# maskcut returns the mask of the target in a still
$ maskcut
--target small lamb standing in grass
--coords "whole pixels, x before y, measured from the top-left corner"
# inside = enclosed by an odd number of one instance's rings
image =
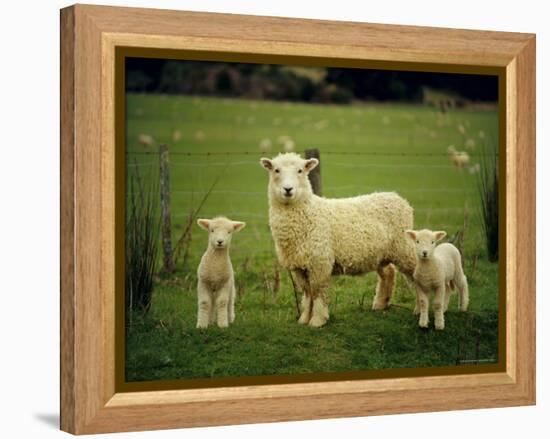
[[[234,321],[235,315],[234,309],[235,293],[234,274],[229,255],[229,249],[232,233],[237,232],[245,227],[245,223],[232,221],[224,217],[217,217],[213,219],[198,219],[198,225],[209,233],[208,247],[201,259],[198,269],[198,307],[197,328],[206,328],[210,324],[216,323],[220,327],[226,327]]]
[[[278,258],[281,265],[292,271],[293,278],[303,295],[301,315],[297,323],[318,327],[323,326],[329,319],[328,301],[326,296],[331,276],[338,274],[360,274],[376,271],[379,279],[373,304],[374,311],[388,308],[394,286],[396,267],[412,279],[415,263],[414,247],[403,231],[411,228],[413,223],[413,210],[407,201],[395,193],[376,193],[348,198],[330,199],[314,195],[307,175],[320,163],[314,158],[306,160],[294,153],[284,153],[272,159],[262,158],[260,163],[269,173],[268,197],[269,201],[269,222]]]
[[[447,310],[451,293],[456,286],[459,292],[459,311],[466,311],[469,303],[469,295],[467,279],[463,271],[460,252],[455,246],[449,243],[444,243],[436,246],[437,242],[446,236],[446,232],[442,231],[435,232],[425,229],[420,231],[406,230],[407,235],[415,242],[417,262],[413,277],[417,294],[417,303],[414,314],[420,313],[419,326],[427,329],[429,321],[428,313],[429,305],[429,293],[434,292],[433,308],[435,320],[435,328],[442,331],[445,325],[444,314]]]

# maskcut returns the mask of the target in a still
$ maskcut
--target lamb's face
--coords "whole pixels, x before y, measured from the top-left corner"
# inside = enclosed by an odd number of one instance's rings
[[[223,249],[229,247],[231,240],[232,234],[241,230],[245,226],[245,222],[232,221],[223,217],[219,217],[212,219],[199,219],[197,222],[200,227],[209,232],[209,245],[215,249]]]
[[[437,242],[446,236],[446,232],[442,231],[436,231],[436,232],[429,230],[425,229],[420,231],[408,230],[406,231],[407,235],[415,242],[416,253],[419,260],[428,260],[432,258]]]
[[[294,153],[287,153],[285,154],[280,154],[273,159],[261,158],[261,165],[268,171],[270,176],[269,189],[271,196],[280,203],[287,204],[294,203],[310,195],[312,191],[310,183],[307,176],[311,170],[315,168],[318,164],[318,160],[314,158],[306,160]]]

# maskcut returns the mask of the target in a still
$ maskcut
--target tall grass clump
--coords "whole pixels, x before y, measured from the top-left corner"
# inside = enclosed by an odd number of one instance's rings
[[[488,142],[483,149],[480,161],[480,169],[478,183],[482,222],[484,230],[487,252],[489,261],[494,262],[498,261],[499,213],[499,187],[498,164],[497,143],[493,142]]]
[[[159,179],[144,179],[140,174],[137,165],[127,177],[126,224],[126,255],[125,288],[126,306],[129,311],[136,311],[147,312],[150,308],[153,289],[153,279],[157,262],[160,225],[158,190],[158,184],[153,183]]]

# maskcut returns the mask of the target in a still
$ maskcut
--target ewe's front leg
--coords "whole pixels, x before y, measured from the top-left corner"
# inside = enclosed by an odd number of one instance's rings
[[[378,281],[372,307],[373,310],[379,310],[388,309],[393,292],[395,280],[395,268],[392,263],[385,266],[381,266],[377,269]]]
[[[229,283],[220,289],[215,304],[215,309],[218,327],[223,328],[228,327],[229,321],[229,306],[231,290],[231,284]]]
[[[311,298],[313,302],[312,307],[312,315],[308,325],[315,327],[320,327],[326,324],[329,319],[329,314],[327,292],[331,274],[332,268],[328,267],[325,269],[319,267],[309,273],[308,279],[311,290]]]
[[[326,324],[329,319],[329,313],[327,295],[325,291],[319,291],[313,299],[312,312],[312,316],[308,324],[313,327],[320,327]]]
[[[197,328],[207,328],[210,320],[211,309],[212,305],[212,298],[210,293],[208,289],[199,281],[198,288],[198,305],[197,324]]]
[[[298,320],[298,324],[308,324],[310,320],[311,316],[312,306],[312,300],[308,281],[304,270],[297,270],[292,270],[292,276],[297,287],[302,293],[301,310],[301,314]]]
[[[446,288],[444,283],[438,287],[435,293],[433,304],[434,315],[435,323],[435,328],[438,330],[443,330],[445,326],[444,317],[444,305],[446,292]]]

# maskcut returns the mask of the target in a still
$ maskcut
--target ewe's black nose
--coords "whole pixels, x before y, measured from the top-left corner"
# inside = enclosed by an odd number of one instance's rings
[[[292,187],[284,187],[284,189],[286,193],[286,194],[290,194],[293,189]]]
[[[423,256],[426,257],[427,255],[427,251],[423,251]]]
[[[223,240],[217,240],[217,242],[219,245],[223,244]]]

